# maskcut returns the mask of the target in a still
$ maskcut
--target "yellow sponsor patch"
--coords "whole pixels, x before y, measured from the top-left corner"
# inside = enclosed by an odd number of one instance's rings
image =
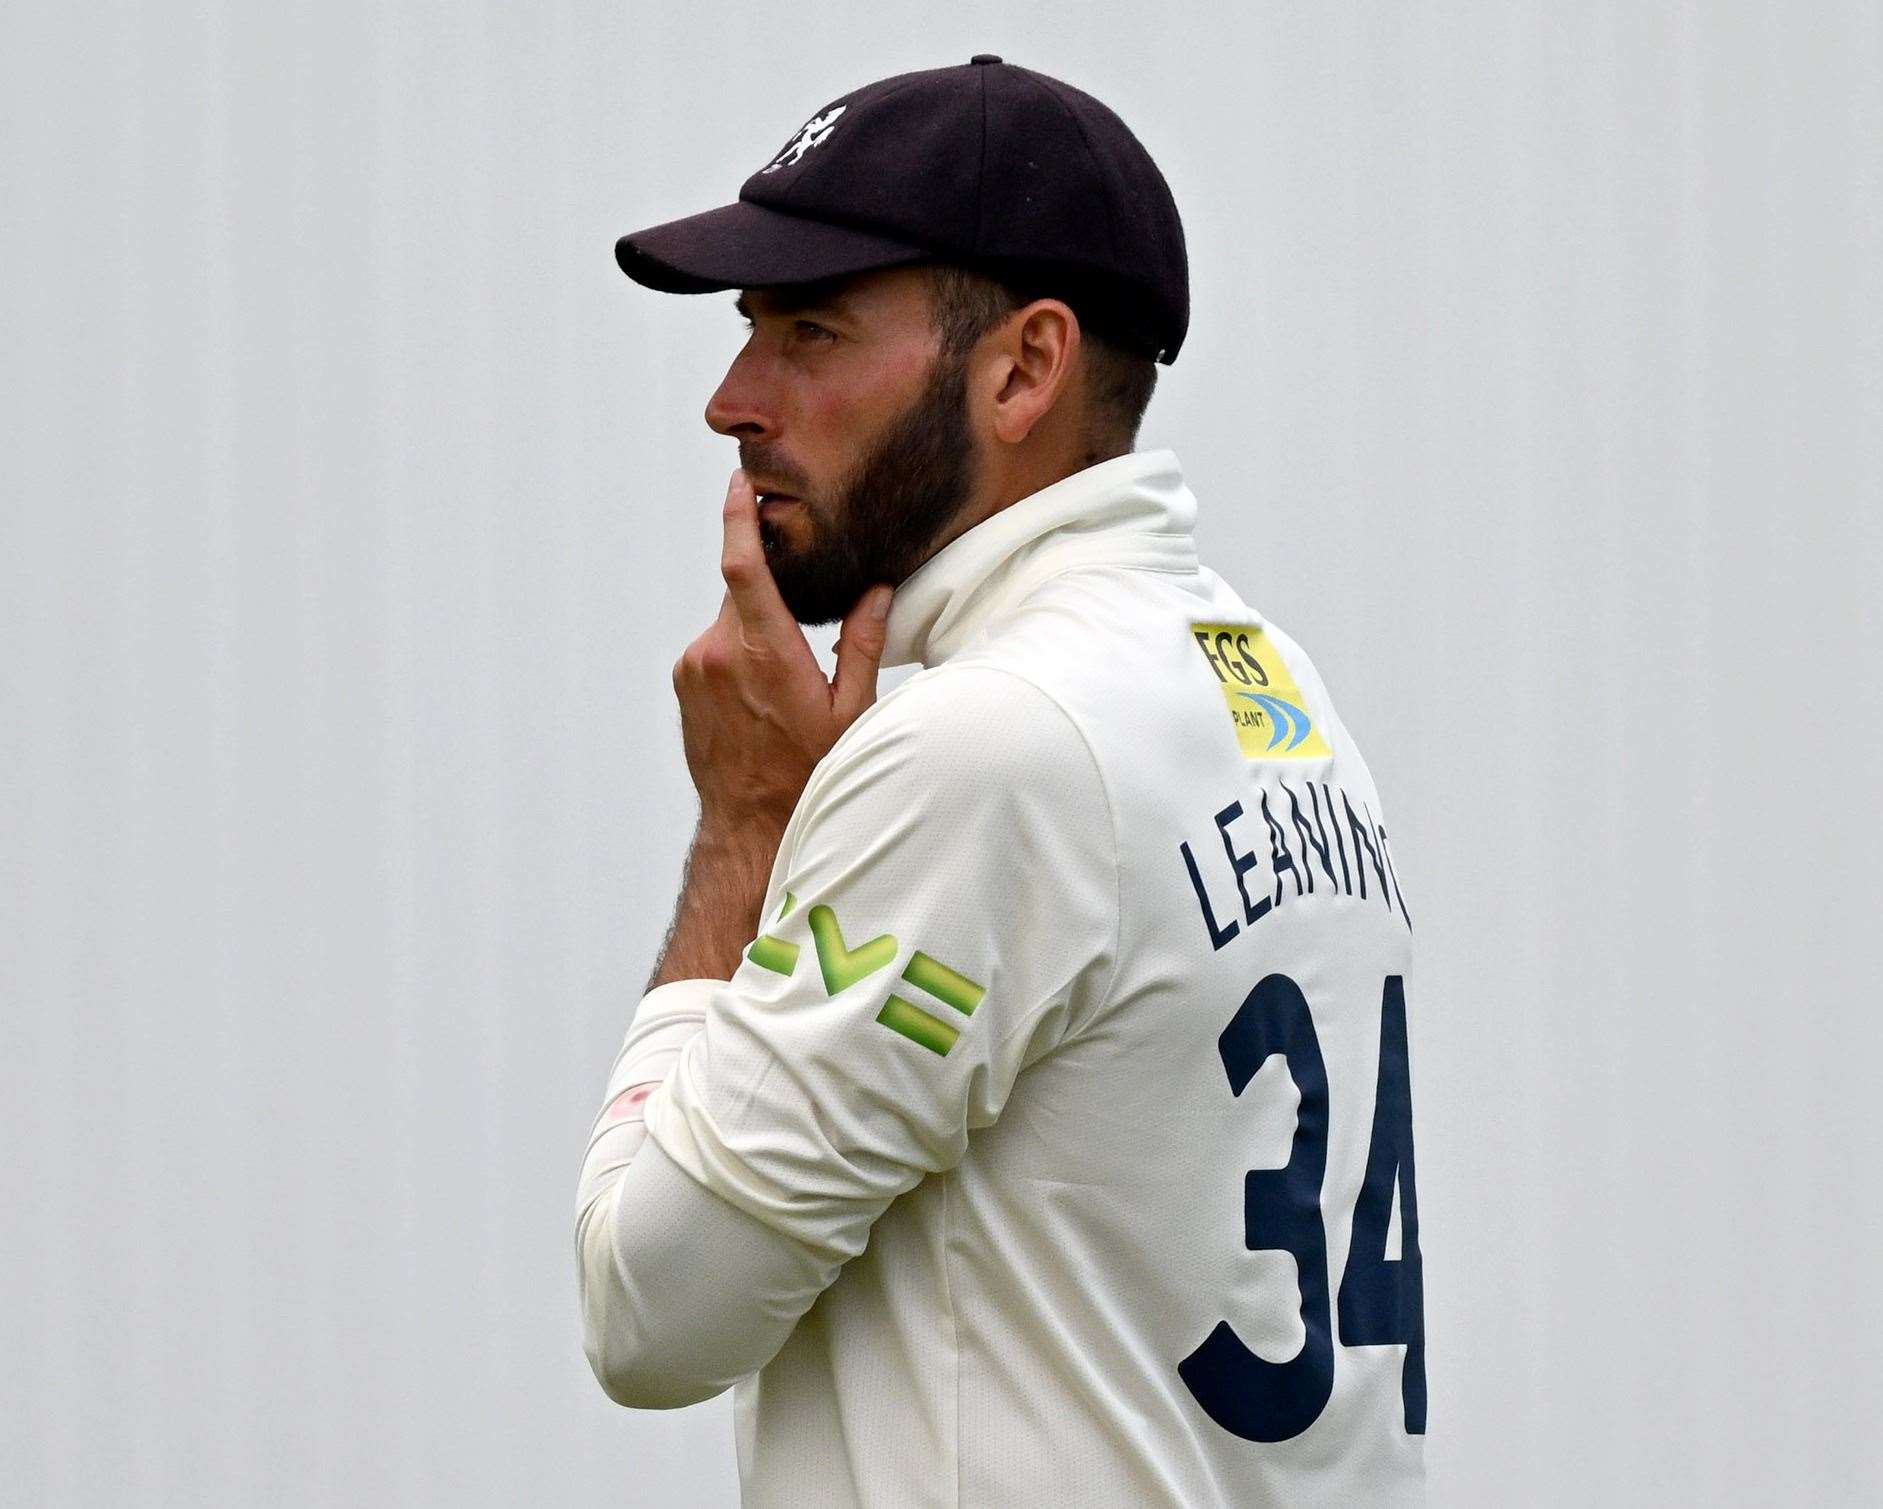
[[[1197,645],[1219,683],[1244,755],[1254,759],[1305,759],[1331,756],[1331,750],[1280,652],[1261,627],[1244,624],[1193,623],[1190,628]]]

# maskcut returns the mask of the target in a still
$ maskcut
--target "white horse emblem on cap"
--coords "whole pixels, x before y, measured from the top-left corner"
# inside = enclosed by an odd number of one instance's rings
[[[767,173],[795,164],[813,147],[821,143],[831,135],[837,118],[843,114],[847,106],[839,105],[824,114],[815,116],[802,127],[778,158],[761,171]]]

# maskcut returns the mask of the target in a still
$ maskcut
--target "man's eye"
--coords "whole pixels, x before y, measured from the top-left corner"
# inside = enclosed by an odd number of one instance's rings
[[[793,321],[793,328],[811,338],[836,340],[835,333],[811,320],[800,319]],[[741,316],[739,322],[743,331],[749,334],[755,330],[755,322],[750,318]]]

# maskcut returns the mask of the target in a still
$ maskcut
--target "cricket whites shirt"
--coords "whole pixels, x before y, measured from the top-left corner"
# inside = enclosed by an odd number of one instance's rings
[[[758,927],[731,981],[673,981],[644,997],[611,1075],[580,1180],[577,1237],[587,1355],[611,1398],[647,1408],[690,1404],[733,1386],[736,1451],[746,1509],[1391,1505],[1424,1503],[1425,1362],[1409,1066],[1410,924],[1379,792],[1307,654],[1197,558],[1194,499],[1169,449],[1113,457],[1053,483],[964,532],[910,576],[893,601],[884,665],[921,664],[849,727],[814,771],[781,842]]]

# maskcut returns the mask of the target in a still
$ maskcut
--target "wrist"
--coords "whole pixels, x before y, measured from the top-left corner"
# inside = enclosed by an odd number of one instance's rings
[[[743,947],[755,936],[783,828],[760,820],[730,820],[724,812],[703,813],[686,862],[684,883],[674,923],[648,989],[682,979],[728,980],[736,970]]]
[[[788,818],[760,812],[737,812],[716,808],[702,810],[693,841],[694,852],[731,862],[743,861],[762,868],[766,879],[781,842]]]

